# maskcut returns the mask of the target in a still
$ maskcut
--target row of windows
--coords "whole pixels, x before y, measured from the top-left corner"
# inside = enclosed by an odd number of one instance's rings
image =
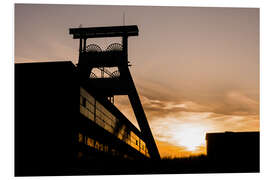
[[[87,136],[83,135],[82,133],[78,133],[78,142],[86,145],[89,147],[94,148],[99,151],[110,153],[114,156],[123,156],[125,158],[132,159],[131,157],[126,154],[124,154],[120,152],[113,148],[109,148],[109,146],[105,144],[103,144],[96,140]],[[80,158],[82,156],[82,152],[79,152],[78,157]]]
[[[131,146],[142,153],[143,154],[149,157],[149,154],[145,144],[143,140],[142,140],[132,131],[123,124],[111,113],[101,104],[97,101],[86,91],[82,88],[80,88],[80,111],[83,115],[97,124],[109,132],[113,134],[118,138]]]
[[[79,133],[78,136],[78,141],[79,143],[83,143],[90,147],[97,149],[99,151],[109,152],[108,151],[108,145],[105,145],[96,140],[93,139],[87,136],[85,136],[81,133]]]

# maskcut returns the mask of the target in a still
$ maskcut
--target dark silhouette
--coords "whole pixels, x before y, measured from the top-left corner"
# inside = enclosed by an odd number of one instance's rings
[[[158,151],[128,67],[127,52],[127,40],[128,36],[138,35],[138,30],[137,26],[125,26],[121,27],[84,28],[70,29],[75,38],[79,37],[80,41],[80,47],[79,62],[76,67],[70,62],[59,62],[25,63],[15,65],[15,162],[15,175],[33,175],[43,172],[59,172],[59,167],[64,168],[75,167],[85,161],[90,160],[102,161],[128,159],[160,159]],[[114,95],[121,95],[129,96],[134,111],[141,129],[141,132],[133,125],[126,118],[108,99],[112,100]],[[97,45],[90,44],[86,48],[86,39],[92,37],[114,37],[122,35],[123,45],[115,43],[108,46],[107,51],[101,51]],[[91,77],[91,72],[93,68],[101,69],[103,74],[101,78]],[[112,72],[105,69],[107,67],[117,67],[120,71]],[[105,78],[103,73],[107,73],[109,77]],[[82,38],[85,44],[82,47]]]
[[[207,154],[208,158],[212,163],[225,168],[230,168],[234,169],[236,167],[240,167],[250,169],[250,171],[259,171],[259,136],[260,132],[226,132],[224,133],[209,133],[206,135],[207,145]]]
[[[128,36],[138,36],[138,26],[117,26],[113,27],[83,28],[69,29],[74,39],[80,39],[79,54],[79,61],[76,66],[70,61],[30,63],[15,64],[15,176],[62,175],[115,174],[187,173],[232,172],[259,172],[257,151],[246,154],[248,159],[255,158],[249,163],[238,164],[227,168],[237,156],[232,156],[232,161],[225,162],[219,159],[212,158],[211,154],[214,150],[209,148],[209,157],[203,156],[188,158],[161,159],[149,126],[135,86],[129,70],[128,53]],[[131,104],[140,127],[140,131],[114,106],[113,101],[115,95],[128,95]],[[103,52],[98,45],[92,44],[86,45],[86,39],[96,37],[122,37],[122,44],[113,43]],[[208,144],[214,144],[218,146],[222,140],[213,142],[208,134]],[[100,70],[101,77],[94,73],[94,69]],[[118,69],[114,71],[110,71],[111,66]],[[251,140],[249,135],[242,138]],[[229,152],[219,152],[218,158],[223,153]],[[236,145],[227,143],[228,147]],[[250,145],[258,147],[258,143]],[[253,167],[252,161],[256,162]]]
[[[115,95],[128,95],[131,104],[140,128],[144,141],[145,141],[152,159],[161,159],[157,148],[150,128],[144,111],[141,103],[134,83],[128,67],[129,66],[128,55],[128,36],[137,36],[139,31],[136,25],[131,26],[119,26],[105,27],[83,28],[74,28],[70,29],[70,34],[73,34],[73,39],[80,39],[79,52],[79,59],[78,68],[81,74],[81,78],[86,85],[87,86],[91,86],[91,88],[95,88],[95,92],[99,92],[99,96],[112,97]],[[122,37],[122,45],[114,43],[108,47],[106,51],[101,51],[96,44],[91,46],[86,46],[86,42],[88,38],[96,38],[99,37]],[[93,68],[101,68],[103,69],[107,67],[117,67],[119,71],[119,77],[111,76],[111,78],[89,78],[90,75]]]
[[[74,65],[70,62],[45,62],[43,63],[28,63],[15,65],[15,174],[19,176],[22,175],[39,175],[40,172],[46,174],[50,172],[59,171],[59,168],[69,168],[78,165],[87,160],[91,160],[102,161],[110,159],[149,159],[149,154],[141,133],[110,101],[92,91],[78,80],[79,75]]]

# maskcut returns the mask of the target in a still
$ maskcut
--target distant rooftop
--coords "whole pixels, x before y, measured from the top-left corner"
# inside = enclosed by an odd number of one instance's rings
[[[242,136],[259,136],[260,132],[258,131],[253,131],[241,132],[237,132],[227,131],[225,132],[221,132],[211,133],[207,133],[206,135],[206,139],[209,139],[211,137],[217,137],[232,136],[239,136],[237,137]]]

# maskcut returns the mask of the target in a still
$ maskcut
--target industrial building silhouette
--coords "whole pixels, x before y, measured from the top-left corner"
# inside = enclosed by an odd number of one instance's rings
[[[59,171],[59,167],[64,168],[68,167],[75,162],[79,163],[94,160],[112,160],[131,159],[135,160],[152,159],[161,159],[149,126],[134,83],[129,70],[128,53],[128,36],[138,36],[138,26],[133,26],[122,26],[87,28],[74,28],[70,29],[70,34],[72,34],[74,39],[79,39],[79,60],[77,66],[68,61],[28,63],[15,64],[15,175],[37,175],[49,172]],[[140,128],[139,130],[113,105],[114,95],[127,95],[130,101]],[[92,44],[87,45],[85,41],[89,38],[96,38],[99,37],[122,37],[122,44],[116,43],[111,44],[105,51],[101,50],[98,45]],[[100,77],[93,73],[93,69],[97,69],[101,71]],[[118,69],[114,72],[110,72],[111,67]]]
[[[259,172],[259,133],[221,133],[207,134],[207,157],[193,161],[189,161],[178,159],[171,160],[161,159],[129,69],[130,63],[128,59],[128,36],[138,36],[139,32],[137,25],[127,26],[94,27],[88,28],[72,28],[68,31],[74,38],[79,40],[79,63],[75,65],[70,61],[41,62],[31,63],[21,63],[15,64],[15,176],[64,175],[109,174],[195,173],[224,172]],[[114,104],[114,97],[118,95],[126,95],[129,99],[140,129],[139,131],[117,108]],[[113,43],[103,50],[97,44],[87,43],[89,38],[106,38],[109,37],[122,37],[122,43]],[[248,155],[251,160],[243,165]],[[241,162],[231,168],[234,162]],[[96,70],[101,74],[95,74]],[[243,151],[247,153],[242,156]]]
[[[117,26],[107,27],[85,28],[74,28],[70,29],[70,34],[72,34],[74,39],[80,39],[79,52],[79,59],[78,68],[81,82],[92,89],[95,89],[99,96],[103,97],[112,98],[116,95],[127,95],[130,101],[144,140],[149,150],[150,158],[157,159],[161,159],[145,114],[129,69],[128,52],[128,37],[133,36],[138,36],[139,29],[135,24],[130,26]],[[116,43],[110,44],[104,52],[98,45],[92,44],[87,45],[86,41],[90,38],[105,38],[108,37],[122,37],[122,44]],[[96,78],[92,71],[95,67],[99,69],[104,73],[100,78]],[[113,67],[117,68],[117,70],[111,73],[105,68],[111,68]],[[109,77],[104,77],[105,72]]]
[[[221,133],[206,133],[207,151],[207,156],[209,161],[213,164],[220,165],[227,168],[234,167],[245,167],[251,170],[259,171],[260,155],[260,132],[227,132]]]

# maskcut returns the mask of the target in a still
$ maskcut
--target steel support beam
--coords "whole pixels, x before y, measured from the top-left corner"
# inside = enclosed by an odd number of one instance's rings
[[[79,71],[80,69],[81,77],[85,83],[89,82],[89,87],[95,88],[97,93],[102,96],[107,96],[107,97],[121,94],[128,95],[129,100],[140,128],[142,135],[148,149],[148,151],[152,159],[160,159],[160,155],[158,150],[143,108],[129,69],[128,54],[128,36],[138,36],[138,27],[135,25],[131,26],[115,26],[107,27],[85,28],[78,28],[70,29],[70,34],[73,34],[73,39],[80,39],[80,50],[82,50],[82,39],[84,39],[83,53],[80,53],[78,67]],[[86,42],[86,38],[103,37],[118,37],[122,37],[122,42],[123,50],[118,52],[98,52],[92,53],[85,52]],[[109,79],[105,80],[105,78],[95,79],[89,79],[89,75],[94,67],[118,67],[120,74],[119,78],[113,79]]]

